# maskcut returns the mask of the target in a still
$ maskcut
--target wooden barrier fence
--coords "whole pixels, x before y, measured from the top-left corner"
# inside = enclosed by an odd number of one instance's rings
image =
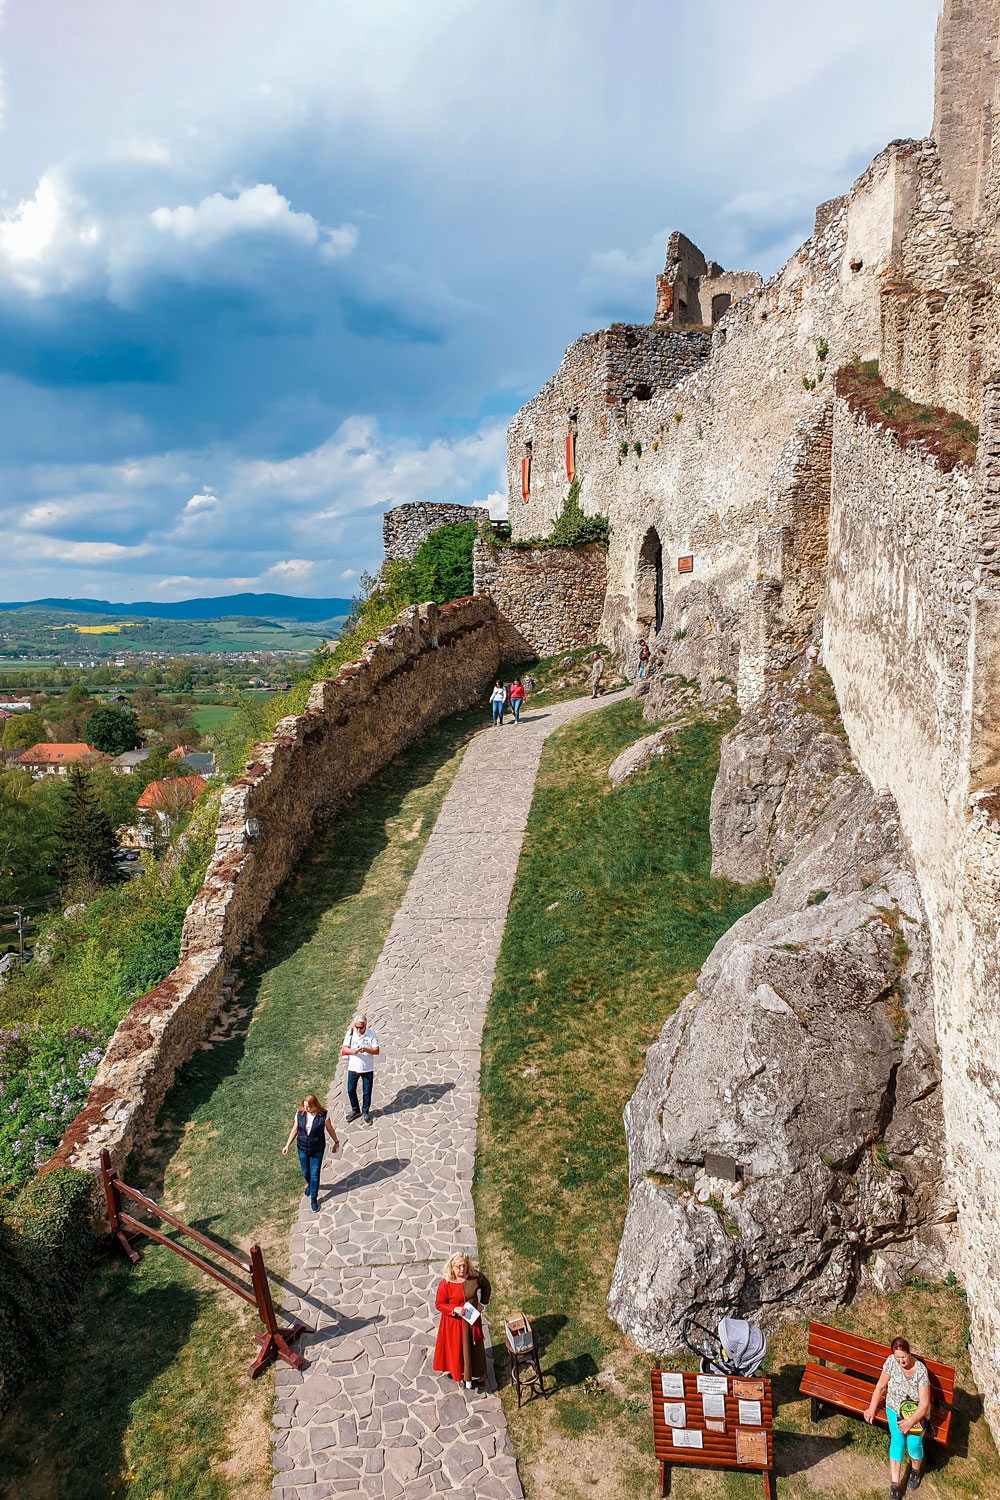
[[[121,1180],[111,1165],[108,1151],[101,1150],[102,1179],[112,1236],[133,1264],[140,1259],[130,1241],[143,1235],[175,1252],[255,1308],[264,1330],[253,1335],[260,1348],[248,1371],[251,1379],[256,1378],[273,1360],[280,1358],[295,1369],[300,1369],[305,1361],[288,1346],[305,1331],[305,1325],[297,1323],[285,1328],[280,1328],[274,1311],[266,1269],[260,1247],[256,1244],[251,1247],[249,1257],[233,1251],[199,1232],[156,1204],[153,1200]],[[222,1259],[250,1276],[251,1285],[247,1287],[204,1258],[122,1208],[122,1199],[135,1204]]]

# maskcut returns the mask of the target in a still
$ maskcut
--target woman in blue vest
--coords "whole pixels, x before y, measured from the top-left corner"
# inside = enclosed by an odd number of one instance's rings
[[[334,1153],[339,1149],[339,1139],[326,1111],[321,1106],[315,1095],[311,1094],[304,1097],[283,1150],[282,1154],[287,1155],[293,1141],[297,1143],[299,1160],[305,1184],[304,1196],[310,1196],[312,1212],[317,1212],[320,1175],[327,1132],[332,1139]]]

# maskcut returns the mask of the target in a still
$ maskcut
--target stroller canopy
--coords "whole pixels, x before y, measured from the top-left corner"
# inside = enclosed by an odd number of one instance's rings
[[[753,1375],[763,1360],[767,1346],[766,1338],[759,1328],[745,1320],[726,1317],[718,1325],[719,1339],[731,1363],[739,1374],[746,1376]]]

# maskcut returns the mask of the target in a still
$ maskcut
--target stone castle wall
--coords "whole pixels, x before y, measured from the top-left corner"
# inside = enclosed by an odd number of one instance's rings
[[[606,587],[606,549],[600,544],[570,547],[509,548],[477,540],[474,553],[475,594],[488,594],[503,617],[513,625],[530,654],[543,657],[598,641]]]
[[[773,278],[744,292],[715,323],[709,358],[641,399],[606,385],[600,333],[576,341],[553,380],[516,417],[510,428],[510,517],[515,538],[538,533],[566,479],[558,461],[573,423],[582,508],[612,520],[602,635],[631,667],[639,635],[650,635],[656,664],[711,683],[720,675],[736,681],[742,708],[752,707],[820,630],[854,756],[874,787],[893,793],[931,934],[947,1149],[959,1211],[959,1265],[970,1294],[974,1360],[994,1432],[1000,1432],[1000,1377],[993,1354],[1000,1331],[1000,1186],[992,1148],[1000,1122],[1000,987],[996,935],[1000,919],[1000,641],[1000,396],[992,373],[1000,365],[1000,0],[945,0],[937,51],[936,139],[892,142],[843,195],[819,206],[813,234]],[[980,423],[976,468],[943,472],[930,458],[850,413],[832,392],[834,372],[854,358],[878,359],[883,380],[918,401]],[[679,317],[666,292],[711,285],[720,270],[680,236],[657,289],[661,324]],[[520,503],[520,463],[527,443],[548,459],[528,505]]]
[[[245,775],[223,790],[214,852],[203,882],[185,917],[179,964],[169,976],[132,1006],[114,1033],[83,1109],[67,1130],[47,1169],[63,1164],[95,1172],[103,1146],[120,1170],[134,1144],[150,1133],[159,1108],[177,1070],[194,1052],[209,1019],[226,995],[228,966],[257,926],[318,825],[335,817],[356,790],[443,716],[468,706],[487,690],[500,662],[512,658],[511,633],[487,599],[473,599],[439,608],[434,603],[410,607],[335,678],[315,684],[303,712],[280,720],[269,740],[255,747]],[[254,837],[246,829],[251,818],[260,826]]]
[[[959,1210],[959,1256],[970,1297],[974,1360],[995,1431],[1000,1425],[1000,1385],[992,1356],[1000,1324],[995,1262],[1000,1250],[1000,1172],[994,1151],[984,1158],[982,1142],[995,1140],[1000,1110],[1000,1034],[997,1029],[996,933],[1000,911],[1000,840],[993,783],[1000,778],[1000,594],[996,528],[998,485],[990,483],[990,470],[1000,467],[1000,441],[984,434],[975,470],[958,467],[948,474],[914,450],[902,450],[892,435],[853,416],[839,400],[835,412],[830,513],[830,572],[824,624],[824,660],[834,682],[854,756],[868,778],[894,795],[930,924],[934,959],[935,1018],[951,1179]],[[987,388],[987,415],[1000,403],[994,388]]]
[[[488,508],[447,503],[413,502],[390,509],[383,515],[383,549],[385,560],[412,561],[421,545],[435,529],[447,524],[474,522],[478,525],[489,522]]]

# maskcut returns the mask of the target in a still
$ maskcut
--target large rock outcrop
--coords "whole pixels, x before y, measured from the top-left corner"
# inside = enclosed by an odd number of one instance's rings
[[[727,737],[711,811],[716,873],[745,881],[776,874],[773,895],[736,924],[713,949],[693,990],[663,1028],[624,1116],[630,1157],[630,1202],[609,1298],[609,1313],[641,1347],[662,1353],[676,1346],[685,1313],[709,1322],[732,1311],[766,1322],[848,1298],[866,1273],[883,1286],[907,1271],[943,1272],[946,1229],[955,1212],[942,1179],[943,1130],[934,1039],[927,926],[915,880],[907,866],[893,799],[878,792],[851,766],[823,673],[807,670],[780,689]],[[706,1175],[706,1155],[736,1162],[738,1181]]]

